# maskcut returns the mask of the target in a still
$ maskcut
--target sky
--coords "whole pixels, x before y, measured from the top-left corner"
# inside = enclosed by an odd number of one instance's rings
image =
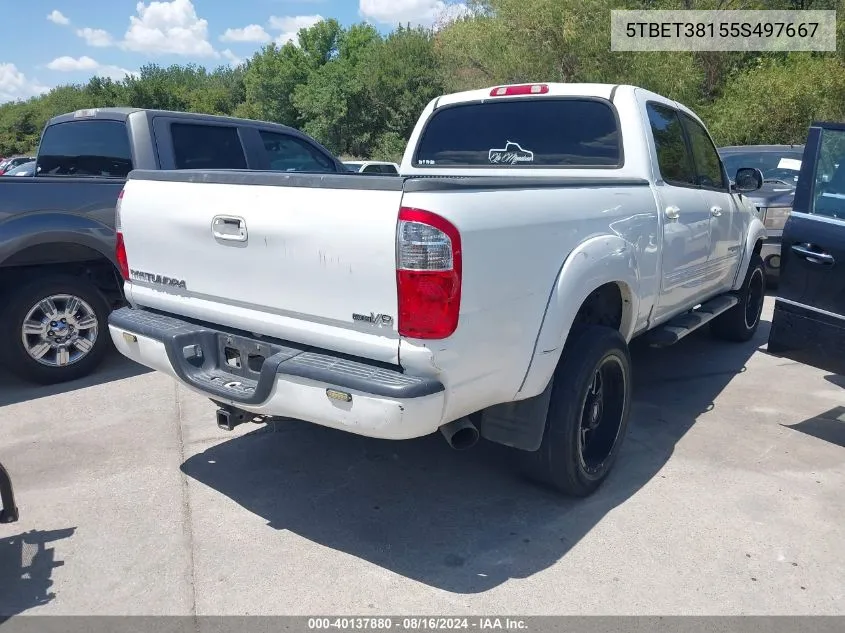
[[[345,26],[362,21],[370,23],[386,33],[399,23],[430,26],[465,9],[460,0],[153,0],[0,0],[0,103],[37,96],[60,84],[85,82],[95,74],[120,79],[149,62],[162,65],[195,63],[210,67],[238,63],[269,42],[283,43],[292,39],[300,28],[309,26],[324,18],[335,18]]]

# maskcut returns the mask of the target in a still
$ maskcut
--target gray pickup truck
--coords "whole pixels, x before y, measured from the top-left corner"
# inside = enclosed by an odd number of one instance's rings
[[[96,368],[110,344],[106,323],[109,312],[123,303],[122,284],[115,255],[115,207],[128,173],[134,169],[151,170],[196,169],[233,169],[323,173],[348,173],[344,165],[325,148],[305,134],[278,124],[216,116],[126,108],[108,108],[78,111],[53,118],[44,128],[38,152],[36,175],[31,178],[0,178],[0,359],[10,373],[33,382],[49,384],[80,378]]]

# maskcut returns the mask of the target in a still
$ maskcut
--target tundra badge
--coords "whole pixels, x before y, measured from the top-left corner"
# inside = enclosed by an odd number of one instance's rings
[[[186,283],[183,279],[172,278],[158,274],[135,270],[130,270],[130,277],[134,280],[143,281],[148,283],[186,289]]]

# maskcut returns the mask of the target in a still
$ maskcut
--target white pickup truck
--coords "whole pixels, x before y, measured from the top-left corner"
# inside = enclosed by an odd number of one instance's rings
[[[514,458],[533,477],[571,495],[586,496],[600,485],[615,461],[626,430],[631,398],[630,339],[646,334],[653,346],[670,345],[708,321],[715,336],[746,342],[758,328],[764,293],[764,272],[759,254],[766,230],[742,194],[761,187],[762,173],[740,168],[732,186],[709,134],[694,113],[676,102],[631,85],[535,84],[505,86],[441,96],[425,107],[408,145],[398,179],[363,179],[354,175],[218,171],[132,171],[117,210],[118,250],[129,305],[110,315],[110,334],[121,354],[169,375],[218,404],[217,424],[228,429],[244,421],[296,418],[366,436],[400,440],[442,431],[453,448],[468,448],[480,437],[511,447]]]

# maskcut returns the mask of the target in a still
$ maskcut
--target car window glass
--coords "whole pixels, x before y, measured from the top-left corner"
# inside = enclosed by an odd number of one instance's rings
[[[131,151],[125,123],[120,121],[100,120],[86,120],[55,124],[46,128],[39,149],[37,161],[39,175],[64,176],[92,176],[125,178],[132,169]]]
[[[362,171],[362,173],[380,173],[382,172],[381,167],[380,165],[367,165]]]
[[[696,185],[691,156],[689,152],[677,113],[671,108],[650,102],[646,107],[657,154],[659,171],[663,179],[669,184],[686,185]]]
[[[237,127],[188,123],[171,123],[171,131],[174,153],[174,161],[176,169],[247,169],[247,164]]]
[[[414,164],[418,166],[479,167],[618,167],[622,162],[621,138],[614,110],[605,101],[570,98],[564,99],[544,98],[495,101],[448,106],[436,111],[426,124],[418,144]]]
[[[765,181],[777,181],[787,184],[795,185],[798,179],[803,155],[803,151],[791,151],[727,152],[722,155],[722,161],[729,178],[734,178],[738,169],[743,168],[758,168],[763,174]]]
[[[261,131],[260,133],[269,161],[271,170],[291,172],[336,172],[335,166],[331,160],[315,148],[300,140],[289,135],[265,131]]]
[[[818,159],[815,176],[815,193],[813,206],[811,213],[828,217],[845,219],[845,131],[824,129],[822,133]]]
[[[698,184],[704,187],[727,190],[728,186],[723,173],[720,157],[715,147],[703,126],[693,119],[681,112],[682,121],[690,140],[696,172],[696,179]]]

